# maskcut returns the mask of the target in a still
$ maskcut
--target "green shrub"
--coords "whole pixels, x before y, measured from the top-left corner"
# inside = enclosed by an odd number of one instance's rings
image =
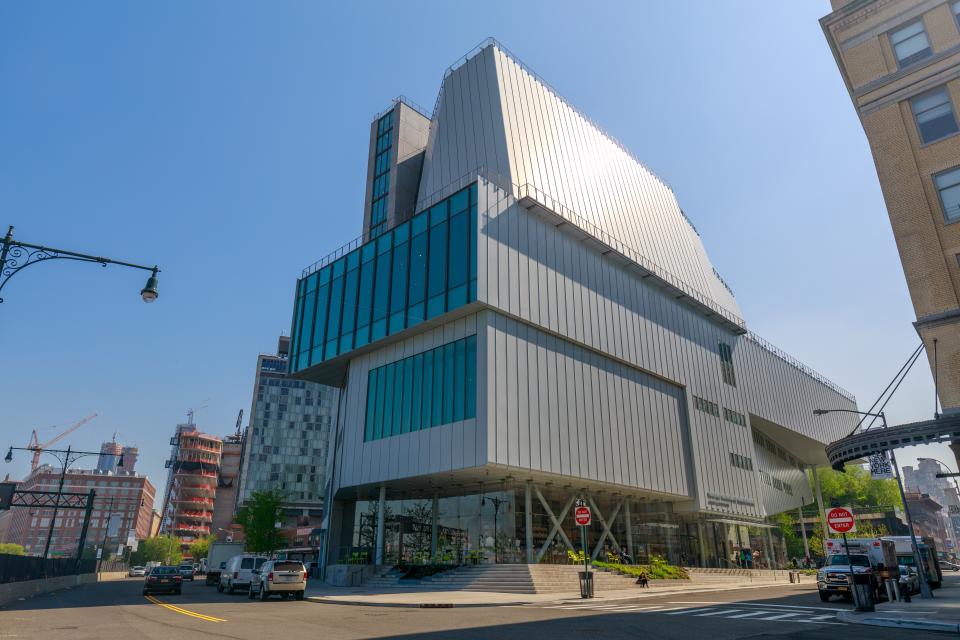
[[[687,572],[681,567],[671,565],[667,563],[665,559],[660,556],[653,555],[649,565],[626,565],[617,563],[598,561],[594,561],[594,565],[599,568],[610,570],[634,577],[639,577],[643,572],[650,579],[689,579]]]

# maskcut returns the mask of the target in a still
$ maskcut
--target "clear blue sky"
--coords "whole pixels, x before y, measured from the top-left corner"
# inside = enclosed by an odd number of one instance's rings
[[[830,2],[551,2],[420,3],[204,2],[1,3],[0,25],[0,225],[15,224],[18,239],[162,266],[159,301],[147,307],[138,299],[144,273],[67,262],[34,266],[9,281],[0,310],[0,423],[1,445],[26,446],[31,428],[41,428],[41,439],[94,410],[101,416],[63,442],[94,449],[117,430],[120,441],[141,447],[141,468],[161,485],[168,438],[189,407],[208,402],[197,418],[202,429],[219,435],[232,431],[238,409],[249,411],[257,352],[273,350],[278,334],[289,330],[293,286],[301,268],[360,233],[368,122],[399,93],[431,108],[445,68],[487,36],[494,36],[670,182],[755,331],[852,391],[866,409],[918,342],[909,299],[867,144],[818,23]],[[933,410],[932,381],[923,359],[887,410],[894,423],[929,417]],[[953,465],[947,447],[903,450],[901,462],[931,454]],[[27,455],[0,469],[18,477],[27,469]]]

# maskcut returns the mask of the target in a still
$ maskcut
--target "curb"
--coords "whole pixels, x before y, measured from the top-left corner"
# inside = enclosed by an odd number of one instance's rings
[[[960,624],[954,623],[931,621],[892,617],[874,617],[878,614],[858,614],[852,611],[842,611],[837,613],[836,617],[843,622],[883,627],[894,628],[933,631],[951,633],[960,633]]]
[[[561,597],[551,600],[533,601],[525,600],[490,602],[441,603],[421,602],[380,602],[365,600],[343,600],[322,596],[308,596],[304,599],[319,604],[333,604],[337,605],[404,608],[471,608],[531,606],[560,603],[583,602],[580,597]],[[599,598],[593,599],[599,603],[609,603],[628,600],[666,596],[678,596],[688,594],[718,593],[728,591],[767,588],[778,585],[777,583],[737,585],[732,587],[654,591],[649,590],[632,594],[608,598]]]

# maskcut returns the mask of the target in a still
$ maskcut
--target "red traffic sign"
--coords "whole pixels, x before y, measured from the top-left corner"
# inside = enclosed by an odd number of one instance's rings
[[[851,533],[856,531],[856,526],[854,516],[852,510],[847,507],[833,507],[827,511],[827,525],[831,532],[842,534]]]
[[[579,506],[575,508],[575,520],[578,526],[587,526],[591,524],[591,512],[589,507],[583,506]]]

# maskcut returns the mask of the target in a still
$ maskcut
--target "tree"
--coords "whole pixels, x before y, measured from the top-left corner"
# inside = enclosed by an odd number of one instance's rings
[[[261,492],[254,491],[250,499],[237,513],[234,521],[244,527],[246,539],[246,550],[255,553],[269,553],[284,546],[284,538],[275,524],[282,521],[283,514],[281,506],[282,502],[282,497],[280,493],[275,491]]]
[[[868,471],[859,465],[848,465],[843,473],[824,468],[816,469],[820,483],[825,506],[836,504],[844,506],[868,507],[902,508],[902,503],[896,481],[892,479],[874,480]]]
[[[785,543],[788,558],[804,558],[805,552],[801,535],[797,533],[795,526],[796,520],[793,514],[789,512],[785,512],[777,515],[777,521]]]
[[[209,536],[196,539],[188,545],[188,551],[195,563],[201,559],[208,557],[210,547],[214,539]]]
[[[21,556],[25,555],[25,549],[22,545],[13,543],[0,543],[0,554],[11,555],[16,555]]]
[[[149,562],[158,562],[168,565],[178,565],[182,560],[181,541],[173,536],[163,535],[141,541],[136,552],[131,555],[130,563],[134,565],[143,565]]]

